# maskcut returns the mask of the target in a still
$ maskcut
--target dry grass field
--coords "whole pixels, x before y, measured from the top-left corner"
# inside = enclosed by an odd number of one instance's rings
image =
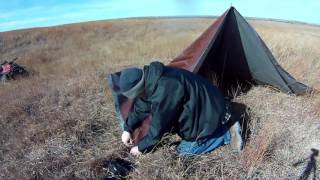
[[[212,23],[213,19],[205,18],[184,18],[150,19],[127,19],[86,23],[0,33],[0,60],[18,57],[18,62],[32,72],[32,76],[0,85],[0,179],[103,179],[108,177],[108,170],[105,166],[109,159],[118,157],[134,163],[134,168],[127,178],[136,179],[295,179],[309,177],[320,178],[319,157],[311,156],[311,148],[320,149],[320,94],[314,94],[303,96],[291,96],[266,87],[254,87],[248,92],[234,98],[234,103],[241,105],[245,112],[242,116],[249,124],[249,131],[244,151],[239,155],[231,151],[227,145],[212,153],[190,159],[179,157],[175,151],[174,141],[176,137],[169,136],[164,138],[164,145],[155,152],[136,158],[129,155],[128,151],[120,141],[121,131],[117,124],[113,102],[105,78],[106,74],[131,66],[141,66],[155,60],[167,63],[178,54]],[[315,26],[256,20],[250,22],[266,42],[282,66],[298,80],[312,87],[320,89],[320,27]]]

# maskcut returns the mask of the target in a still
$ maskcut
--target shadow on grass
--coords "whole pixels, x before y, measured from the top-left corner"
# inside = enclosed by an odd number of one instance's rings
[[[309,157],[299,161],[293,164],[294,167],[296,167],[306,162],[307,162],[307,164],[304,169],[304,170],[301,174],[298,179],[300,180],[304,180],[309,179],[312,173],[313,175],[312,179],[314,180],[318,179],[317,174],[317,165],[316,158],[319,154],[319,150],[312,148],[311,151],[311,155]]]
[[[127,149],[124,149],[123,152],[118,153],[120,154],[115,154],[111,155],[108,157],[95,160],[91,165],[91,171],[93,171],[96,176],[95,178],[102,179],[125,179],[134,168],[134,164],[127,159],[128,154],[126,153]]]

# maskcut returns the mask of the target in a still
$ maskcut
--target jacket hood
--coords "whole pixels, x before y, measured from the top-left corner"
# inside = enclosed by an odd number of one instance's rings
[[[159,80],[163,73],[164,69],[164,65],[160,62],[152,62],[150,65],[146,66],[143,67],[144,71],[145,77],[144,75],[145,81],[145,92],[146,96],[151,96],[153,93],[157,85],[158,80]]]

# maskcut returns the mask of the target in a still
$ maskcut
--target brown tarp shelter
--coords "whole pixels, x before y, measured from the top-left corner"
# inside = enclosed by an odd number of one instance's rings
[[[248,89],[253,85],[259,84],[272,86],[286,93],[299,95],[305,93],[309,88],[305,85],[298,82],[279,65],[269,49],[254,29],[239,13],[234,7],[231,7],[221,16],[201,35],[188,47],[179,55],[170,62],[168,66],[186,69],[190,71],[201,75],[209,79],[214,74],[219,84],[219,88],[227,93],[231,89],[239,86],[244,89]],[[133,105],[134,101],[129,100],[120,94],[118,85],[121,72],[108,75],[109,86],[112,92],[120,122],[126,120],[128,113]],[[148,129],[148,125],[152,118],[150,115],[144,122],[141,127],[136,129],[133,135],[135,142],[145,136]]]
[[[177,57],[173,59],[169,65],[174,67],[183,68],[206,77],[210,76],[214,73],[218,82],[222,89],[226,90],[239,85],[245,87],[249,87],[253,84],[258,84],[269,85],[278,89],[286,93],[299,95],[305,93],[309,88],[305,85],[298,82],[278,64],[276,60],[264,42],[253,28],[239,13],[233,6],[220,17],[199,37]]]

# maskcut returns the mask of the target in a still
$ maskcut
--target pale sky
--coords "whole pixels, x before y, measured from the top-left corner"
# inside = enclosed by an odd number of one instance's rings
[[[41,27],[80,22],[108,19],[134,17],[157,16],[219,16],[232,5],[244,16],[250,17],[269,18],[299,21],[316,24],[320,24],[320,0],[137,0],[133,1],[127,0],[0,0],[0,32],[5,31],[36,27]]]

